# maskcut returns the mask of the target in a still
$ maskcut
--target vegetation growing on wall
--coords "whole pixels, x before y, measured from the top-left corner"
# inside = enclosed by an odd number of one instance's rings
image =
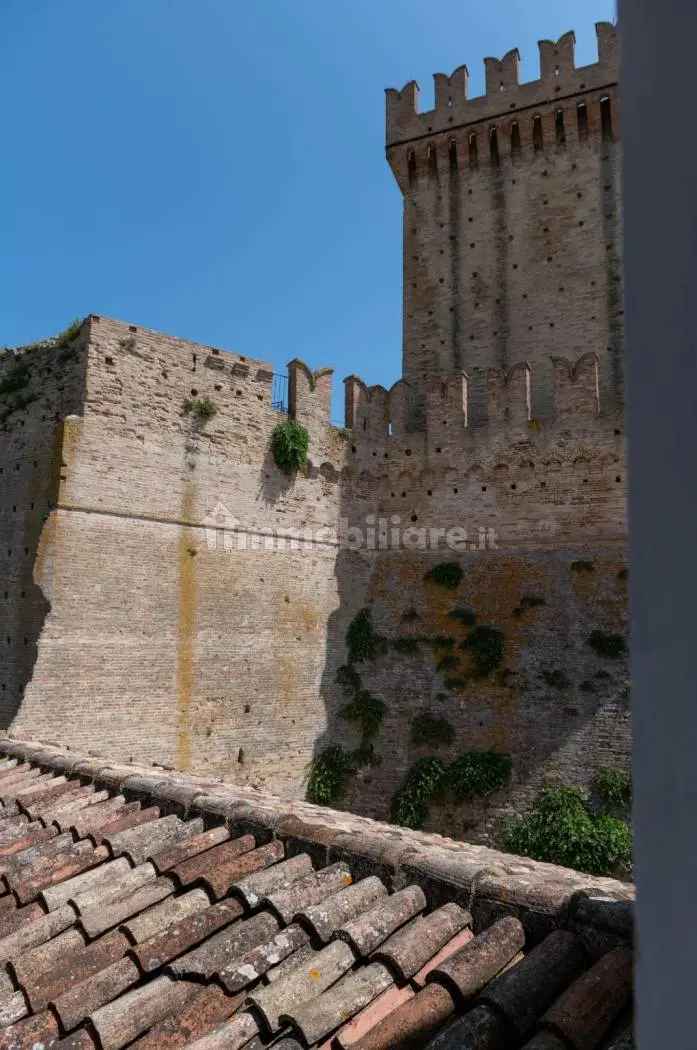
[[[345,789],[348,778],[354,771],[351,755],[340,746],[330,746],[322,750],[311,762],[308,769],[306,794],[309,801],[322,805],[335,805],[341,797]]]
[[[591,560],[583,559],[578,559],[571,562],[570,567],[571,571],[577,573],[590,573],[594,571],[594,565]]]
[[[18,392],[27,386],[31,377],[31,373],[29,368],[25,362],[17,362],[7,373],[3,379],[0,379],[0,397],[4,397]]]
[[[502,661],[504,652],[504,634],[499,628],[487,625],[479,625],[474,627],[468,636],[461,644],[462,649],[471,652],[474,674],[478,677],[485,677],[498,667]]]
[[[597,793],[607,807],[612,810],[626,812],[630,810],[632,802],[632,778],[630,770],[605,768],[597,773],[594,782],[594,787]]]
[[[511,755],[487,751],[471,751],[462,755],[451,764],[446,773],[445,784],[457,802],[461,802],[476,797],[485,797],[504,786],[509,781],[512,768]]]
[[[198,422],[202,424],[208,421],[217,413],[217,409],[213,402],[207,397],[202,399],[186,399],[183,403],[182,409],[185,414],[189,414]]]
[[[427,818],[431,802],[451,796],[457,803],[476,797],[485,797],[506,784],[511,776],[511,755],[472,751],[463,754],[448,766],[435,756],[419,759],[409,770],[402,785],[393,798],[391,814],[393,823],[412,828],[420,828]]]
[[[625,875],[630,872],[632,861],[632,831],[627,823],[605,813],[595,815],[581,791],[570,786],[544,789],[529,815],[511,822],[503,834],[503,848],[513,853],[573,868],[594,875]]]
[[[363,746],[377,734],[384,718],[385,704],[367,690],[360,690],[340,711],[341,716],[347,720],[357,723],[361,730]]]
[[[616,660],[627,653],[627,647],[625,639],[622,635],[614,633],[609,633],[599,629],[596,629],[591,632],[587,642],[599,656]]]
[[[544,669],[540,672],[541,676],[547,685],[558,690],[564,690],[570,688],[571,681],[563,670],[559,668],[553,669]]]
[[[305,427],[291,419],[277,425],[272,432],[271,443],[272,452],[276,465],[285,473],[289,475],[305,467],[309,445],[309,434]]]
[[[468,627],[474,626],[476,622],[476,614],[474,610],[469,607],[456,607],[447,614],[449,618],[459,622]]]
[[[429,712],[425,712],[414,717],[411,727],[411,742],[418,746],[438,746],[451,744],[455,738],[455,730],[447,719],[433,715]]]
[[[442,587],[453,590],[457,589],[463,577],[463,569],[457,562],[444,562],[436,565],[425,575],[425,579],[430,581]]]
[[[348,628],[346,638],[349,663],[362,662],[375,659],[386,651],[386,641],[374,629],[370,609],[364,608],[354,618]]]

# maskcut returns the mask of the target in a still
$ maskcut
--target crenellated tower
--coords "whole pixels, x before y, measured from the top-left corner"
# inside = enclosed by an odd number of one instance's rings
[[[507,370],[524,359],[536,373],[531,414],[542,419],[553,410],[554,357],[573,359],[592,352],[599,360],[599,396],[604,407],[617,407],[622,401],[622,347],[621,216],[617,33],[612,23],[597,23],[598,62],[578,68],[574,62],[574,33],[540,43],[540,78],[519,84],[519,53],[514,48],[500,59],[485,58],[486,95],[468,99],[468,68],[462,65],[450,75],[435,74],[435,109],[419,113],[417,82],[387,91],[387,157],[403,195],[403,375],[410,397],[409,428],[420,429],[425,425],[428,384],[434,375],[470,374],[470,427],[487,421],[486,370],[492,368]]]

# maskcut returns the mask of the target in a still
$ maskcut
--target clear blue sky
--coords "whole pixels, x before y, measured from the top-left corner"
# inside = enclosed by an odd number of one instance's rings
[[[340,415],[341,378],[354,371],[370,382],[390,383],[399,375],[401,338],[401,201],[384,158],[384,88],[419,80],[424,110],[432,105],[432,73],[469,64],[472,96],[482,92],[484,57],[520,48],[523,80],[538,76],[536,41],[576,29],[578,64],[596,60],[594,21],[614,18],[614,0],[430,0],[59,0],[2,0],[0,15],[0,82],[5,150],[0,170],[0,345],[15,345],[44,337],[92,311],[272,361],[278,371],[294,356],[336,369],[336,416]]]

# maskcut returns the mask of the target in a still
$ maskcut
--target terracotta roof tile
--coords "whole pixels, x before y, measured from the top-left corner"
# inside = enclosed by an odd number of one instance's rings
[[[294,882],[288,887],[276,891],[264,897],[263,902],[275,910],[283,922],[290,923],[300,911],[324,900],[329,896],[351,885],[353,881],[349,866],[343,862],[337,862],[317,872],[313,872]]]
[[[323,901],[300,910],[295,917],[295,921],[301,921],[310,928],[313,934],[324,943],[328,942],[337,928],[370,910],[380,901],[387,897],[387,891],[383,883],[375,876],[370,876],[332,895]]]
[[[403,980],[412,977],[453,937],[471,924],[471,914],[454,903],[449,903],[425,916],[415,919],[391,936],[375,953],[375,958],[388,964]]]
[[[550,934],[518,964],[495,978],[483,991],[481,1000],[496,1009],[499,1014],[504,1017],[521,1038],[530,1035],[536,1020],[565,987],[580,974],[587,962],[584,950],[579,939],[569,932],[559,930]]]
[[[240,960],[248,952],[265,943],[279,931],[279,920],[269,912],[261,912],[254,917],[233,923],[217,933],[209,937],[199,946],[179,957],[169,965],[168,970],[178,977],[192,978],[199,977],[211,978]]]
[[[129,944],[125,935],[116,930],[86,946],[81,946],[69,953],[62,953],[58,962],[44,973],[26,980],[22,986],[33,1010],[37,1011],[62,995],[71,988],[104,969],[112,963],[123,957]]]
[[[49,1045],[58,1038],[59,1033],[57,1021],[53,1014],[47,1011],[42,1012],[23,1019],[0,1031],[0,1050],[38,1050],[39,1046]]]
[[[75,813],[69,813],[62,818],[58,818],[57,823],[62,831],[72,830],[75,835],[82,837],[93,831],[97,830],[121,811],[126,805],[125,797],[121,795],[113,797],[108,797],[104,800]],[[139,804],[134,804],[133,809],[140,809]]]
[[[195,888],[178,896],[168,898],[124,923],[123,928],[129,935],[134,943],[139,943],[150,939],[178,921],[205,909],[210,906],[210,899],[204,888]]]
[[[419,886],[411,886],[394,894],[366,913],[339,928],[337,935],[340,939],[345,940],[353,947],[356,954],[364,957],[370,954],[391,935],[426,908],[426,897]]]
[[[252,1039],[259,1033],[258,1024],[252,1015],[245,1012],[237,1015],[224,1022],[206,1034],[188,1044],[186,1050],[239,1050],[246,1049]]]
[[[115,999],[139,980],[141,973],[136,963],[130,957],[122,957],[51,999],[51,1004],[58,1016],[65,1030],[69,1030],[81,1022],[93,1012]]]
[[[268,867],[283,859],[285,851],[283,843],[278,840],[274,840],[266,845],[235,858],[211,866],[202,876],[203,883],[215,900],[220,899],[228,894],[232,886],[246,874],[259,871]]]
[[[244,876],[231,884],[231,892],[240,897],[250,909],[257,907],[262,899],[272,893],[278,893],[288,888],[294,883],[312,872],[312,863],[308,854],[301,853],[287,860],[275,864],[269,868]]]
[[[94,937],[132,917],[154,904],[170,896],[174,888],[173,883],[166,878],[161,878],[143,886],[124,897],[106,903],[100,907],[96,906],[81,915],[80,923],[90,937]]]
[[[512,858],[511,884],[502,887],[490,873],[492,851],[442,841],[428,854],[419,853],[429,836],[412,837],[405,862],[392,844],[402,830],[385,828],[382,840],[367,819],[348,836],[339,827],[345,816],[290,802],[309,824],[279,813],[260,792],[166,774],[71,757],[54,774],[0,762],[0,792],[9,801],[0,810],[0,877],[12,889],[0,897],[0,1050],[24,1050],[43,1042],[45,1050],[115,1050],[130,1044],[140,1050],[262,1050],[275,1033],[274,1049],[383,1050],[431,1047],[506,1050],[528,1040],[535,1050],[608,1050],[622,1029],[631,976],[629,951],[603,948],[631,938],[631,910],[607,896],[617,884],[589,880],[589,891],[568,901],[568,931],[558,930],[524,954],[523,925],[507,911],[509,897],[517,911],[526,895],[547,918],[577,876],[551,868],[554,886],[527,892],[535,862]],[[470,915],[453,900],[465,899],[476,876],[477,916],[506,915],[472,936]],[[164,815],[148,800],[173,795],[202,814],[193,821]],[[439,882],[465,850],[479,851],[451,884]],[[238,829],[272,822],[273,837],[262,845]],[[355,856],[360,863],[318,864],[319,857]],[[56,753],[34,747],[25,751],[37,763]],[[491,885],[499,896],[482,908],[478,897]],[[416,883],[390,893],[395,882],[410,874]],[[72,768],[99,784],[81,785]],[[143,803],[125,801],[131,786]],[[215,826],[204,832],[202,816],[208,814]],[[592,945],[595,967],[586,956],[583,944]],[[424,889],[438,890],[428,902]],[[223,814],[230,827],[215,823]]]
[[[294,1014],[298,1008],[318,996],[336,982],[353,966],[355,959],[352,949],[344,942],[334,941],[284,977],[265,988],[253,990],[249,997],[250,1002],[263,1018],[265,1023],[273,1033],[281,1027],[281,1017]]]
[[[134,865],[149,859],[169,846],[200,834],[204,828],[201,818],[185,822],[172,815],[126,830],[105,835],[103,840],[115,856],[125,854]]]
[[[349,1043],[344,1035],[339,1041],[343,1050],[394,1050],[417,1050],[425,1046],[425,1041],[445,1023],[455,1013],[455,1003],[448,990],[439,985],[432,984],[400,1004],[383,1019],[378,1020],[356,1041]]]
[[[201,879],[212,865],[218,865],[255,849],[256,843],[253,835],[245,835],[209,849],[205,854],[200,854],[178,863],[167,872],[182,886],[188,886]]]
[[[547,1011],[542,1019],[542,1026],[562,1036],[576,1050],[593,1050],[608,1031],[612,1023],[631,999],[632,989],[632,952],[626,948],[617,948],[604,956],[589,970],[578,978]]]
[[[26,950],[42,944],[74,924],[76,916],[73,908],[68,905],[56,911],[31,920],[0,941],[0,963],[20,958]]]
[[[428,1050],[500,1050],[506,1050],[511,1044],[511,1031],[504,1019],[485,1005],[478,1005],[471,1010],[464,1017],[447,1028],[426,1045]]]
[[[160,815],[160,808],[155,806],[140,810],[138,802],[123,807],[108,821],[97,829],[89,831],[90,836],[97,845],[101,844],[105,836],[134,828],[159,819]]]
[[[149,1032],[132,1043],[129,1050],[173,1050],[188,1045],[192,1041],[209,1032],[231,1016],[239,1006],[243,998],[239,995],[230,995],[214,984],[203,988],[191,998],[178,1010],[153,1026]]]
[[[276,933],[269,939],[248,951],[244,955],[223,967],[216,975],[228,992],[235,993],[255,982],[275,966],[295,953],[301,948],[309,944],[309,933],[297,924],[293,924]]]
[[[230,836],[229,830],[223,826],[218,826],[175,845],[157,854],[152,858],[152,862],[157,871],[161,874],[191,858],[201,854],[220,844],[229,840]]]
[[[507,916],[480,933],[461,949],[433,968],[427,978],[429,982],[436,981],[449,989],[452,995],[464,1002],[480,992],[517,954],[526,942],[522,925],[518,919]]]
[[[342,1027],[336,1035],[336,1044],[339,1050],[353,1050],[361,1045],[361,1040],[370,1034],[374,1036],[389,1027],[388,1019],[401,1007],[416,996],[409,984],[401,988],[393,984]],[[390,1050],[391,1043],[385,1042],[383,1050]]]
[[[395,982],[387,968],[382,963],[371,963],[344,977],[321,995],[308,1001],[292,1003],[280,1017],[281,1022],[290,1024],[299,1031],[309,1045],[323,1038],[368,1005]]]
[[[10,965],[17,984],[21,987],[25,987],[27,983],[37,981],[59,961],[65,956],[85,946],[86,940],[82,932],[74,927],[69,927],[65,931],[35,947],[25,952]]]
[[[188,981],[177,981],[168,976],[163,975],[121,995],[117,999],[93,1012],[90,1016],[91,1023],[98,1035],[102,1050],[119,1050],[172,1011],[179,1008],[193,995],[200,990],[200,986]]]
[[[133,947],[132,954],[137,960],[144,972],[156,971],[192,947],[199,944],[212,934],[238,919],[243,914],[243,906],[237,901],[230,900],[218,903],[179,920],[167,927],[159,934]]]

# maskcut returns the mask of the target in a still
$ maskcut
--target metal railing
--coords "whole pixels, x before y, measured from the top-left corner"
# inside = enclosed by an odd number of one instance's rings
[[[288,414],[288,376],[285,374],[273,373],[272,386],[272,409],[284,413]]]

